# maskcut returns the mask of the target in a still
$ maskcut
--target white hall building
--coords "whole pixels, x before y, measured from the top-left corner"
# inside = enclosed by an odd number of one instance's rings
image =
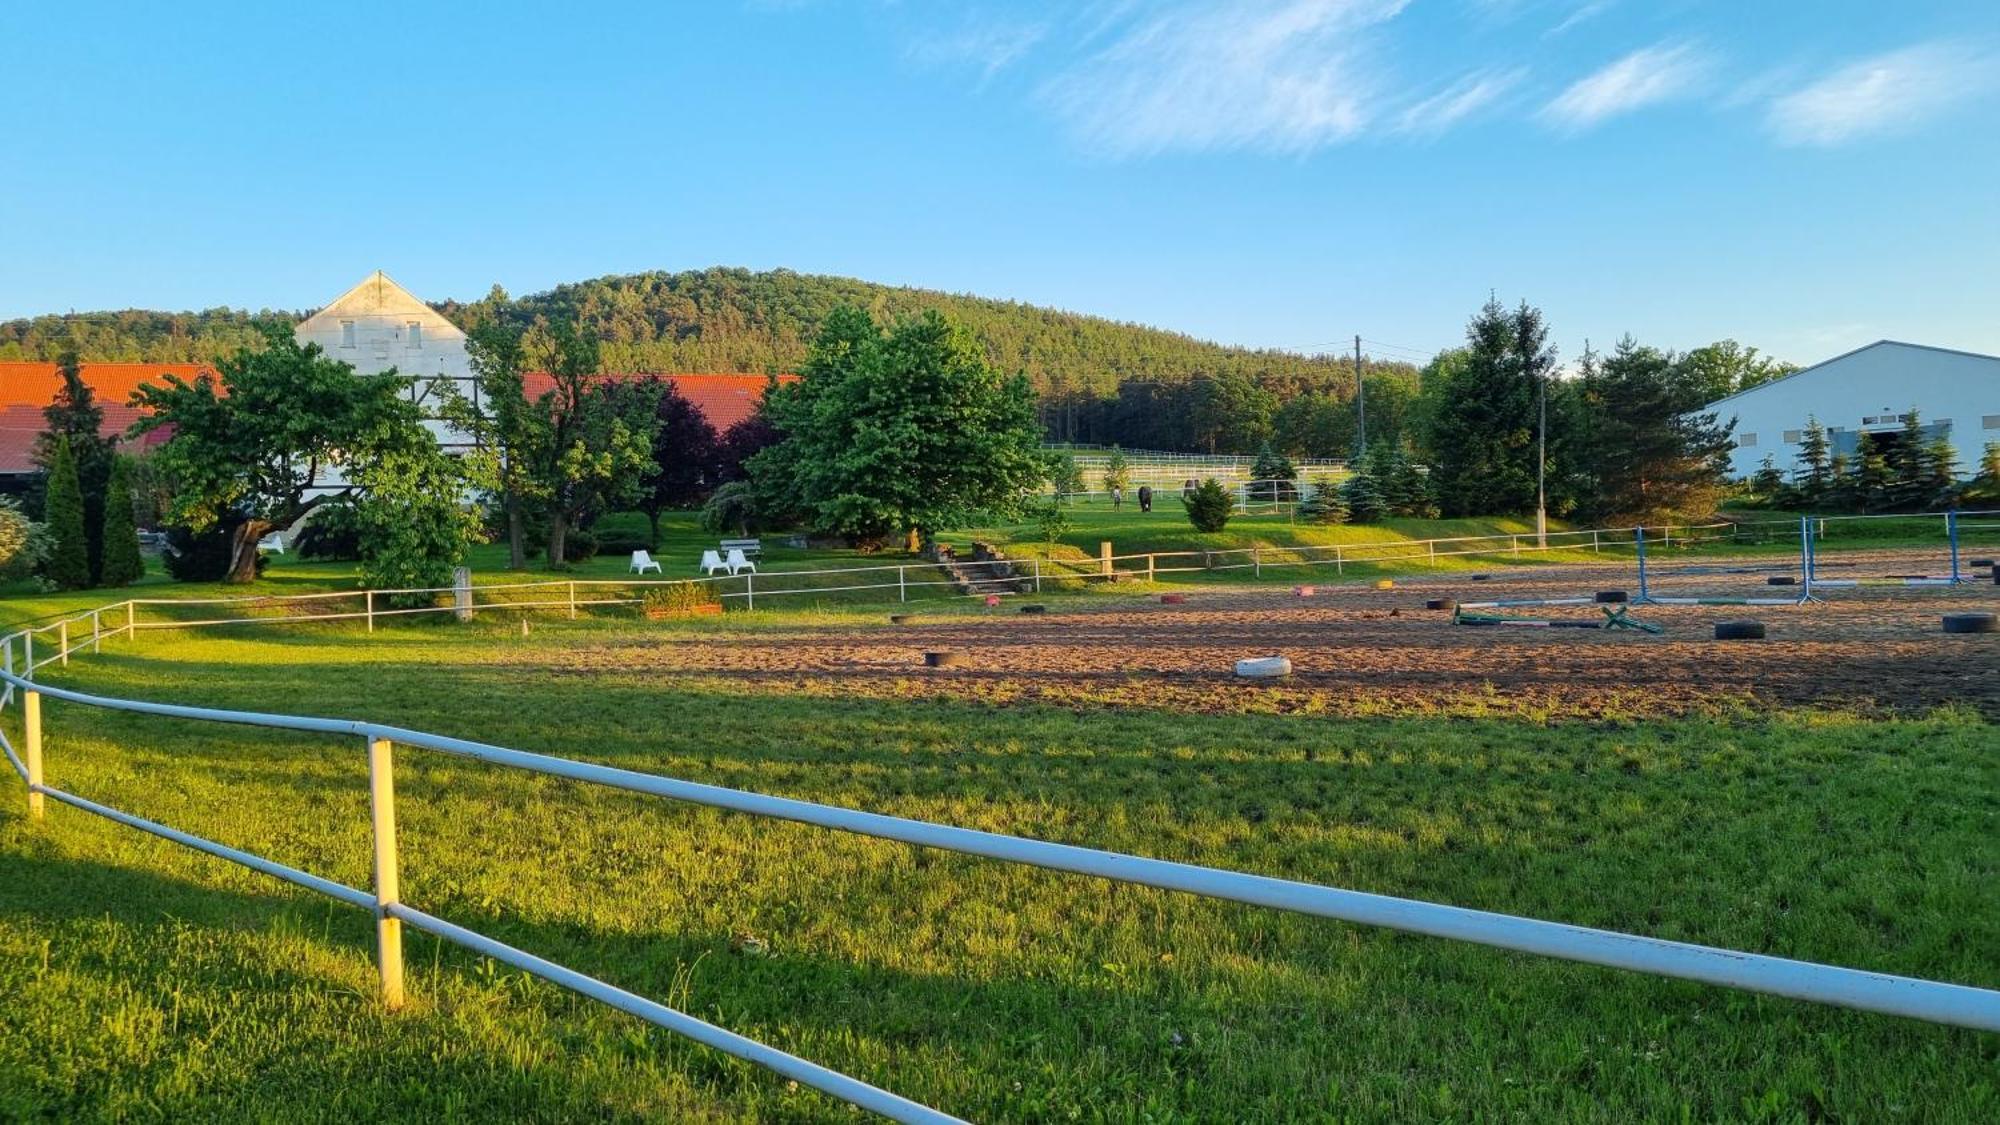
[[[1721,421],[1736,420],[1732,472],[1742,478],[1757,472],[1767,457],[1787,475],[1797,470],[1800,440],[1810,418],[1828,429],[1830,453],[1853,455],[1861,434],[1900,435],[1903,415],[1917,409],[1927,441],[1941,435],[1949,439],[1958,453],[1960,476],[1976,475],[1985,443],[2000,441],[2000,357],[1884,339],[1711,404],[1703,410],[1715,412]]]

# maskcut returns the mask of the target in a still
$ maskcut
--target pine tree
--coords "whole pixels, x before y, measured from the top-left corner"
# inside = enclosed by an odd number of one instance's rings
[[[1388,505],[1379,480],[1366,460],[1342,485],[1342,498],[1348,510],[1350,523],[1370,523],[1378,521],[1389,514]]]
[[[1826,510],[1841,513],[1851,513],[1860,510],[1859,496],[1856,487],[1855,465],[1845,453],[1835,453],[1830,457],[1827,484],[1819,506]]]
[[[1437,512],[1428,477],[1401,445],[1391,445],[1380,478],[1385,504],[1393,515],[1412,518],[1434,518]]]
[[[1753,493],[1760,500],[1766,503],[1774,503],[1784,490],[1785,483],[1783,473],[1776,467],[1774,455],[1767,455],[1751,478],[1750,482]]]
[[[1336,525],[1346,523],[1349,517],[1348,506],[1341,489],[1330,477],[1321,476],[1314,479],[1310,486],[1310,490],[1301,501],[1296,513],[1298,519],[1305,522],[1328,525]]]
[[[85,589],[92,585],[82,492],[78,480],[77,468],[66,438],[60,437],[56,441],[50,468],[46,510],[46,523],[51,542],[50,552],[43,565],[42,574],[55,588],[65,590]]]
[[[95,401],[94,392],[81,375],[81,363],[75,350],[66,350],[58,361],[58,374],[61,382],[51,402],[43,408],[44,431],[37,437],[32,455],[35,463],[47,473],[52,471],[58,446],[66,443],[81,495],[89,571],[94,579],[101,567],[101,528],[104,512],[104,497],[115,454],[116,439],[102,434],[103,410]]]
[[[1854,463],[1853,488],[1856,509],[1864,513],[1882,512],[1893,503],[1895,478],[1887,455],[1870,434],[1862,433]]]
[[[1987,442],[1984,446],[1978,474],[1963,490],[1963,502],[1983,506],[2000,504],[2000,442]]]
[[[1815,416],[1809,415],[1808,422],[1803,432],[1797,457],[1798,467],[1793,477],[1807,506],[1824,505],[1828,497],[1832,477],[1828,433]]]
[[[1926,480],[1927,499],[1923,506],[1932,509],[1949,508],[1955,502],[1959,489],[1958,477],[1960,466],[1956,449],[1950,440],[1941,433],[1926,444],[1923,458]]]
[[[99,584],[106,586],[125,586],[137,581],[145,574],[145,567],[140,551],[134,517],[134,501],[129,463],[121,458],[115,461],[108,481],[104,503],[104,516],[101,539],[102,551]]]
[[[1918,411],[1913,408],[1901,416],[1902,427],[1895,440],[1884,450],[1884,460],[1889,476],[1884,507],[1889,510],[1918,511],[1928,506],[1932,495],[1928,450],[1924,431]]]
[[[1276,452],[1267,440],[1260,448],[1251,470],[1253,480],[1257,483],[1253,498],[1267,502],[1295,499],[1297,469],[1288,458]]]

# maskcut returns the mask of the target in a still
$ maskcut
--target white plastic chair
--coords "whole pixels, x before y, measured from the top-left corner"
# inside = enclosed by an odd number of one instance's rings
[[[720,554],[715,550],[704,550],[699,567],[707,575],[712,575],[719,571],[728,569]]]
[[[283,554],[286,550],[281,534],[277,532],[271,532],[261,539],[258,544],[258,549]]]
[[[748,560],[743,550],[733,548],[728,551],[726,565],[729,572],[732,576],[746,569],[754,574],[757,570],[756,564]]]
[[[652,558],[647,550],[640,549],[632,551],[629,569],[630,573],[644,574],[649,570],[655,572],[662,572],[661,564]]]

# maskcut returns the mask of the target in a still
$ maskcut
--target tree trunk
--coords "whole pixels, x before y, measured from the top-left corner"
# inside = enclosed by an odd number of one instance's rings
[[[648,509],[647,514],[650,526],[649,548],[654,549],[659,549],[660,543],[660,511],[656,509]]]
[[[265,521],[247,520],[235,527],[232,537],[230,568],[225,578],[228,583],[248,583],[257,579],[258,542],[273,525]]]
[[[509,570],[521,570],[526,568],[526,560],[524,536],[524,525],[518,496],[509,493],[503,501],[507,518],[507,529],[509,548]]]
[[[562,569],[567,565],[565,559],[565,547],[568,528],[568,516],[559,511],[551,514],[547,550],[548,566],[552,569]]]

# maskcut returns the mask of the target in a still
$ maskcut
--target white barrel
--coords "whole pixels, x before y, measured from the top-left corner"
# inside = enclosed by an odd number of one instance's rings
[[[1262,658],[1250,658],[1237,661],[1235,665],[1236,676],[1252,679],[1268,679],[1288,677],[1292,672],[1292,665],[1289,659],[1283,656],[1273,656]]]

